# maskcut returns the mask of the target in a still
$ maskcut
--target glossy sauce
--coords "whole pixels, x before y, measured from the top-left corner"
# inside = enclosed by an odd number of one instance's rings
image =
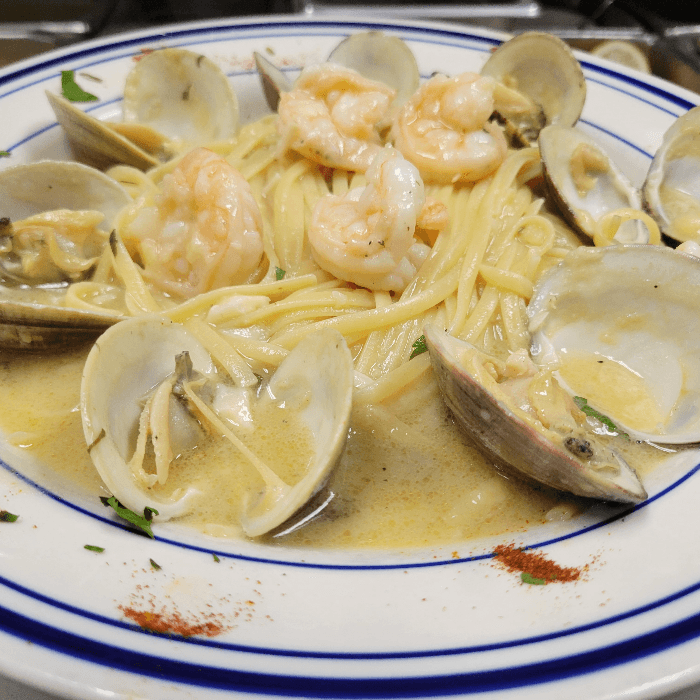
[[[280,536],[289,525],[263,539],[282,545],[349,548],[356,547],[402,548],[453,543],[476,537],[523,530],[556,514],[574,515],[588,507],[591,502],[502,476],[465,438],[455,426],[429,374],[401,396],[379,406],[353,408],[351,430],[345,453],[318,502],[328,502],[321,514],[302,527]],[[88,454],[83,436],[79,407],[80,375],[89,347],[77,352],[35,355],[3,353],[0,377],[0,400],[3,406],[0,425],[11,444],[22,446],[70,487],[96,499],[106,493]],[[194,483],[202,492],[191,513],[182,521],[209,534],[235,538],[244,536],[237,523],[245,492],[256,494],[263,482],[228,443],[213,439],[172,464],[167,490]],[[262,429],[245,442],[290,484],[302,477],[309,448],[303,434],[270,406]],[[653,466],[659,453],[645,446],[625,444],[642,478]]]

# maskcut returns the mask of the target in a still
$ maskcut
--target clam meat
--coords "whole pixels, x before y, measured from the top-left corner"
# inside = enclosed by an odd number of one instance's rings
[[[507,132],[518,145],[536,145],[539,132],[544,127],[551,124],[573,126],[580,116],[586,97],[586,82],[581,66],[566,43],[552,35],[539,32],[525,32],[507,41],[492,53],[480,71],[482,75],[493,77],[502,88],[496,93],[496,112],[505,125]]]
[[[230,495],[241,503],[240,523],[247,536],[256,537],[276,528],[302,507],[324,484],[343,451],[348,432],[353,384],[351,355],[343,337],[331,329],[309,335],[282,361],[270,379],[256,389],[242,386],[216,364],[194,331],[159,316],[147,315],[121,322],[99,338],[89,355],[84,370],[81,389],[81,408],[84,432],[91,457],[107,488],[126,506],[138,513],[148,507],[158,510],[157,520],[166,520],[187,514],[198,497],[197,485],[168,491],[168,479],[177,466],[173,458],[199,447],[207,431],[218,440],[229,440],[258,474],[259,486],[250,493]],[[255,410],[271,405],[285,413],[285,422],[293,422],[311,436],[304,474],[293,483],[287,483],[274,472],[275,464],[268,466],[255,453]],[[226,461],[220,469],[237,468]]]
[[[527,478],[577,495],[626,503],[637,503],[648,497],[636,473],[616,451],[598,437],[587,424],[585,415],[577,409],[570,397],[560,388],[550,372],[535,372],[526,358],[518,357],[505,362],[487,355],[468,343],[452,336],[432,324],[425,327],[425,336],[436,378],[445,402],[468,437],[497,465]]]
[[[571,395],[578,396],[634,438],[664,444],[700,443],[700,259],[666,247],[632,245],[601,248],[580,247],[546,274],[538,284],[528,306],[529,328],[532,335],[532,358],[538,366],[553,369],[555,376]]]
[[[652,222],[641,211],[641,197],[639,191],[620,170],[613,161],[589,135],[577,128],[558,125],[544,127],[539,136],[539,145],[544,177],[550,195],[567,221],[576,231],[597,243],[648,243],[652,238],[648,226],[640,218],[645,218],[654,227]],[[616,230],[606,231],[601,228],[607,217],[614,214],[617,220],[609,220]]]
[[[115,214],[132,200],[121,185],[101,172],[79,163],[55,161],[41,161],[0,170],[0,324],[0,346],[37,349],[58,343],[62,344],[93,336],[118,320],[119,312],[106,306],[103,311],[66,304],[66,292],[73,285],[86,282],[90,277],[107,244]]]

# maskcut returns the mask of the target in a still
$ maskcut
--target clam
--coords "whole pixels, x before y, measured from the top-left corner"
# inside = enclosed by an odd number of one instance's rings
[[[237,97],[226,75],[209,58],[185,49],[169,48],[154,51],[142,57],[127,76],[124,94],[122,123],[103,122],[86,113],[64,98],[46,93],[58,121],[64,130],[78,159],[102,169],[118,164],[124,164],[145,170],[195,145],[232,137],[237,132],[239,121]]]
[[[502,44],[487,60],[480,74],[493,77],[504,89],[496,92],[496,111],[505,124],[506,130],[515,141],[522,145],[536,145],[539,131],[550,123],[573,127],[580,115],[586,98],[586,82],[581,66],[566,43],[552,35],[539,32],[525,32]]]
[[[532,375],[508,379],[502,362],[486,355],[471,345],[450,335],[433,325],[425,327],[425,337],[435,375],[445,402],[468,437],[499,467],[515,471],[521,476],[561,490],[584,496],[627,503],[636,503],[645,499],[647,495],[635,472],[621,457],[575,417],[557,392],[562,392],[546,378]],[[554,419],[543,422],[538,414],[527,405],[528,390],[537,381],[536,394],[543,395],[542,387],[548,387],[550,400],[549,413]]]
[[[468,437],[499,467],[515,471],[521,476],[561,490],[584,496],[627,503],[636,503],[645,499],[647,495],[635,472],[616,451],[605,444],[592,432],[578,422],[556,394],[549,409],[556,418],[545,426],[534,411],[526,407],[529,386],[537,375],[506,379],[503,363],[486,355],[471,345],[450,335],[433,325],[425,327],[425,337],[435,375],[444,399]]]
[[[700,241],[700,107],[695,107],[678,118],[665,134],[662,143],[653,160],[643,187],[644,206],[655,219],[663,233],[678,241]]]
[[[598,235],[599,224],[606,215],[626,209],[638,211],[641,207],[641,197],[639,192],[598,144],[584,132],[574,127],[552,125],[544,128],[539,134],[539,145],[544,177],[549,192],[562,214],[575,230],[593,240]],[[647,243],[650,239],[649,229],[640,220],[634,219],[621,224],[612,238],[615,242],[630,243]]]
[[[532,358],[540,367],[552,367],[561,384],[570,394],[581,397],[593,408],[610,418],[617,427],[637,439],[666,444],[700,443],[700,259],[665,247],[632,245],[601,248],[578,248],[540,280],[528,307],[529,325],[532,336]]]
[[[355,33],[342,41],[329,55],[328,61],[356,71],[367,78],[384,83],[396,91],[396,96],[392,104],[392,114],[419,88],[420,75],[416,59],[408,46],[401,38],[376,31]]]
[[[345,39],[330,53],[326,62],[353,70],[368,79],[383,83],[396,91],[391,113],[387,119],[387,125],[393,113],[415,92],[419,85],[420,75],[416,60],[408,45],[398,37],[389,35],[376,31],[354,33]],[[293,86],[285,74],[260,53],[254,51],[254,57],[267,102],[273,111],[277,111],[280,94],[291,90]]]
[[[11,167],[0,172],[0,324],[0,346],[36,349],[92,337],[119,320],[111,310],[103,313],[67,307],[64,302],[65,291],[70,284],[88,279],[106,244],[115,214],[132,200],[122,186],[99,171],[78,163],[50,161],[39,162]]]
[[[190,330],[159,316],[143,316],[120,323],[98,339],[85,364],[81,390],[81,407],[84,431],[92,459],[107,488],[127,507],[139,513],[148,507],[158,510],[157,520],[166,520],[187,514],[198,491],[193,487],[168,492],[163,490],[171,468],[171,456],[195,447],[201,438],[203,425],[220,439],[230,439],[260,473],[262,486],[258,493],[243,495],[242,527],[248,536],[259,536],[279,526],[305,504],[323,485],[343,450],[347,436],[352,396],[352,358],[343,337],[331,329],[309,335],[283,360],[267,384],[259,389],[257,397],[240,393],[252,391],[238,385],[213,362],[207,350]],[[236,421],[234,407],[241,403],[272,402],[300,422],[313,438],[305,475],[295,485],[286,484],[236,437],[243,429]],[[154,465],[143,461],[149,439],[153,445]]]
[[[278,107],[280,95],[285,92],[289,92],[292,88],[292,83],[285,73],[277,67],[268,59],[263,55],[256,51],[253,54],[256,67],[267,103],[271,110],[276,112]]]

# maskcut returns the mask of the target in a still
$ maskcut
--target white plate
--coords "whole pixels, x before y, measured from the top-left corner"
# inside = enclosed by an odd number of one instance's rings
[[[627,511],[601,506],[575,522],[532,529],[515,543],[538,546],[561,566],[591,565],[583,581],[564,585],[529,586],[494,564],[491,553],[498,540],[469,542],[434,551],[386,552],[303,551],[206,540],[173,525],[159,526],[155,542],[126,532],[98,502],[44,481],[38,466],[5,444],[0,447],[0,507],[22,515],[17,524],[0,524],[0,672],[71,698],[215,699],[225,694],[343,698],[467,696],[530,699],[652,697],[700,681],[700,483],[696,455],[689,453],[656,471],[646,485],[651,497],[640,507]],[[83,71],[103,79],[88,86],[101,100],[88,108],[100,117],[118,116],[123,78],[142,48],[184,45],[215,59],[236,82],[246,120],[266,109],[251,60],[253,50],[270,50],[290,68],[321,59],[348,33],[375,28],[402,36],[416,53],[422,75],[479,68],[500,37],[480,30],[425,25],[275,18],[174,26],[75,46],[0,72],[0,149],[13,152],[0,166],[43,157],[68,157],[67,147],[44,96],[44,89],[59,90],[61,68]],[[656,79],[621,74],[610,64],[584,57],[589,90],[582,123],[608,146],[638,183],[667,126],[698,97]],[[230,630],[217,637],[177,638],[146,633],[123,617],[118,606],[151,604],[186,616],[212,614]],[[83,549],[88,542],[107,548],[100,557]],[[163,566],[155,572],[149,558]]]

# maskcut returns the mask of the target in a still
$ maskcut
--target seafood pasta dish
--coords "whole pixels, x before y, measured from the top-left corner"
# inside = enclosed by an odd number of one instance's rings
[[[559,39],[539,33],[522,34],[494,51],[480,71],[422,78],[406,43],[375,32],[350,36],[323,63],[306,66],[293,81],[262,55],[255,56],[271,113],[241,124],[237,95],[214,61],[183,49],[159,49],[140,58],[125,80],[123,122],[100,122],[79,107],[81,89],[66,75],[63,95],[47,94],[77,160],[10,165],[0,171],[0,299],[3,372],[0,397],[15,410],[1,419],[8,442],[30,452],[75,488],[156,524],[171,519],[215,537],[254,538],[286,545],[403,547],[422,546],[517,531],[538,523],[576,517],[598,499],[632,505],[646,499],[645,477],[668,453],[700,440],[697,304],[700,300],[700,205],[688,181],[697,176],[698,117],[693,109],[669,130],[641,191],[631,185],[598,143],[576,125],[587,93],[579,62]]]

